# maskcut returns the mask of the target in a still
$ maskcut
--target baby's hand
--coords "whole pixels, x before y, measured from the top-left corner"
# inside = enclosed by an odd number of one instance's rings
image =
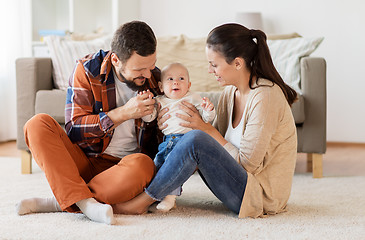
[[[152,99],[154,97],[153,93],[151,93],[149,89],[142,91],[137,94],[142,95],[146,93],[148,94],[148,98]]]
[[[204,110],[208,111],[212,111],[214,108],[214,106],[207,97],[203,97],[202,100],[202,101],[201,105]]]

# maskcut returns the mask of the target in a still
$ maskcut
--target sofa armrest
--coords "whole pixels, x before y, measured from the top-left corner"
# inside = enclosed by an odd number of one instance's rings
[[[299,136],[298,147],[298,152],[313,153],[326,153],[326,111],[327,107],[326,102],[326,62],[324,58],[308,57],[302,58],[300,63],[301,67],[301,86],[305,103],[304,101],[305,120],[298,135]]]
[[[51,58],[20,58],[16,60],[16,75],[17,109],[17,145],[18,149],[24,150],[28,149],[25,143],[23,131],[23,127],[26,122],[35,114],[35,104],[36,94],[38,90],[48,90],[53,88],[52,73],[52,65]]]

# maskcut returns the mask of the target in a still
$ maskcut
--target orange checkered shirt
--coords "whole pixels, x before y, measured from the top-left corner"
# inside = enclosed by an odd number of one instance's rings
[[[66,131],[72,142],[77,143],[87,156],[95,157],[101,154],[107,147],[113,135],[114,130],[109,130],[115,125],[106,113],[116,107],[116,92],[111,60],[111,52],[101,51],[87,56],[77,61],[76,66],[69,80],[69,86],[67,90],[67,95],[65,113]],[[157,149],[161,134],[157,127],[156,120],[148,124],[139,119],[135,119],[136,133],[136,140],[141,148],[141,152],[145,153],[153,159]],[[161,93],[156,82],[160,81],[160,71],[157,67],[150,72],[152,73],[146,88],[156,95]]]

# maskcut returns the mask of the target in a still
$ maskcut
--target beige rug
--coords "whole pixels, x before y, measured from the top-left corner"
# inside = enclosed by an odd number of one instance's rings
[[[20,159],[14,158],[0,158],[0,239],[149,239],[231,239],[365,239],[365,176],[353,177],[337,177],[314,179],[308,174],[295,174],[291,197],[288,206],[288,212],[262,219],[239,219],[222,205],[209,191],[201,180],[198,175],[192,176],[184,186],[184,192],[177,202],[178,208],[166,214],[156,213],[139,216],[132,216],[116,215],[118,225],[110,226],[89,221],[83,214],[57,213],[49,213],[20,216],[15,214],[15,205],[20,199],[37,196],[42,197],[50,197],[51,193],[43,173],[33,164],[33,175],[20,175]]]

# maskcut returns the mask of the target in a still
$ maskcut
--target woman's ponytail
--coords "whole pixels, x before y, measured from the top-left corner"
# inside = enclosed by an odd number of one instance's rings
[[[227,63],[231,63],[236,57],[241,57],[245,60],[247,67],[251,71],[249,83],[251,89],[253,85],[252,81],[255,76],[256,78],[256,84],[259,78],[264,78],[271,81],[279,86],[282,90],[290,106],[297,99],[297,95],[296,91],[286,84],[283,80],[273,64],[269,48],[268,48],[266,35],[263,31],[254,29],[248,29],[240,24],[225,24],[217,27],[210,32],[207,39],[207,46],[220,53],[225,57]]]

